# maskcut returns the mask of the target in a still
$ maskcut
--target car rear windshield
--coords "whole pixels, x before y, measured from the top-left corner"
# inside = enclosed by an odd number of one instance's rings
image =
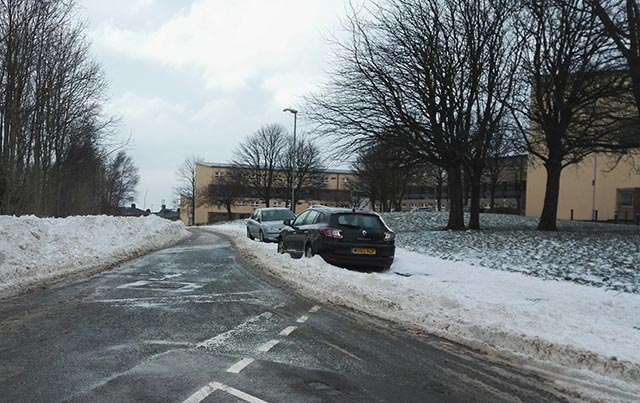
[[[332,221],[331,225],[342,227],[364,229],[384,230],[385,228],[384,224],[378,216],[369,214],[346,213],[344,214],[338,214],[333,216],[331,220]]]
[[[283,209],[284,210],[263,211],[262,216],[262,221],[283,221],[289,219],[293,219],[295,218],[291,211]]]

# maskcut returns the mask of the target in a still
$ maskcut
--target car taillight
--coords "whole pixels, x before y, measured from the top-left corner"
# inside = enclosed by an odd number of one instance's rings
[[[330,238],[341,239],[343,238],[342,231],[343,230],[326,227],[328,228],[323,228],[319,229],[319,231],[322,235]]]
[[[385,241],[394,241],[395,239],[395,233],[391,232],[385,232],[384,242]]]

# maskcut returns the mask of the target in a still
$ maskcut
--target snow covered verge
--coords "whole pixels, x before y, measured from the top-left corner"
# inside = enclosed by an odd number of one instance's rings
[[[315,299],[352,308],[417,329],[548,372],[556,379],[559,387],[575,392],[580,399],[594,399],[600,401],[637,401],[640,391],[640,295],[579,284],[569,281],[556,281],[523,274],[517,270],[507,271],[480,267],[462,259],[446,260],[398,248],[395,261],[390,271],[383,273],[365,273],[340,269],[327,264],[319,257],[298,260],[276,253],[276,244],[264,244],[247,239],[243,221],[206,227],[231,238],[245,260],[281,279],[303,294]]]
[[[0,216],[0,296],[7,296],[18,293],[31,285],[51,280],[71,273],[104,268],[179,241],[191,235],[181,222],[172,222],[155,216],[141,217],[77,216],[65,218],[40,218],[33,216]]]

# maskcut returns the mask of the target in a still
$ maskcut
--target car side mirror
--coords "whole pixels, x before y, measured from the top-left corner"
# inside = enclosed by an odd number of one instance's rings
[[[286,220],[284,220],[283,223],[285,226],[291,226],[291,220],[289,219]]]
[[[257,217],[256,220],[257,222],[261,222],[261,218],[259,217]]]

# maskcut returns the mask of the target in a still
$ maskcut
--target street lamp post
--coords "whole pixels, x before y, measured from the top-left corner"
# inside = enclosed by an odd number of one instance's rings
[[[294,116],[293,138],[292,153],[292,161],[291,184],[291,210],[295,215],[295,183],[296,161],[296,149],[295,151],[296,143],[296,135],[297,115],[298,111],[290,108],[285,108],[282,112],[291,112]]]

